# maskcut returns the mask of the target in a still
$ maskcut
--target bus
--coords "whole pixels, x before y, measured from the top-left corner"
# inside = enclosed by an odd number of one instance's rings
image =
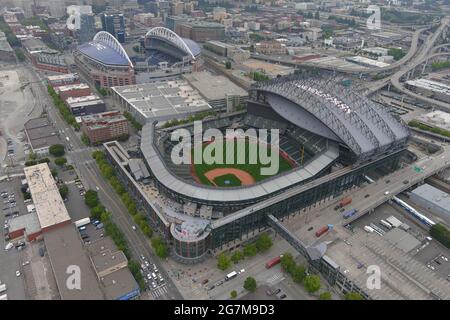
[[[226,281],[228,281],[236,277],[237,276],[237,272],[235,271],[232,272],[226,275],[225,280]]]
[[[269,269],[277,264],[281,262],[282,255],[278,256],[272,259],[265,263],[267,264],[265,265],[267,269]]]

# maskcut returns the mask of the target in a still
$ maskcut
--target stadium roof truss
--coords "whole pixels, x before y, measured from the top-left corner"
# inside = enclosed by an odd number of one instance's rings
[[[100,31],[94,36],[93,41],[95,41],[103,43],[108,46],[114,50],[124,58],[127,60],[130,66],[134,66],[133,65],[128,55],[122,46],[116,38],[111,34],[105,31]]]
[[[189,55],[193,60],[197,59],[189,47],[181,37],[176,34],[176,33],[169,29],[164,27],[154,27],[147,32],[145,37],[154,36],[164,39],[170,42],[176,46],[178,48],[184,51],[189,54]]]
[[[404,125],[397,121],[393,117],[366,98],[353,91],[344,89],[335,79],[328,80],[321,78],[304,78],[296,76],[292,77],[286,77],[255,85],[256,90],[280,96],[300,106],[298,113],[302,108],[311,114],[330,129],[361,159],[374,153],[384,152],[399,140],[406,139],[409,135],[409,131]]]

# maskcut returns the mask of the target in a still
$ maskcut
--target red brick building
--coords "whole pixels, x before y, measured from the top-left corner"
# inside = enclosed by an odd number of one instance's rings
[[[78,84],[75,84],[57,87],[55,90],[58,93],[62,100],[65,100],[70,97],[79,97],[91,95],[91,91],[90,87],[86,84],[82,83]]]
[[[116,139],[121,136],[129,134],[129,126],[128,122],[124,116],[118,111],[112,111],[110,112],[106,112],[84,116],[82,118],[82,131],[86,134],[89,139],[90,143],[96,143],[108,141]]]

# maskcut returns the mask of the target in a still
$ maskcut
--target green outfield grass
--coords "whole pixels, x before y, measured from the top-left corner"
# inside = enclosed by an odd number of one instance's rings
[[[256,183],[272,176],[267,175],[261,175],[261,167],[269,167],[269,165],[260,165],[258,155],[258,163],[254,164],[249,164],[249,142],[246,142],[245,148],[246,156],[245,154],[246,164],[237,164],[236,152],[237,146],[235,142],[235,153],[234,164],[201,164],[193,164],[195,173],[202,184],[209,185],[213,185],[204,174],[211,170],[218,168],[235,168],[248,172],[254,179]],[[213,181],[217,186],[226,187],[233,187],[241,185],[240,180],[232,174],[228,174],[217,178]],[[288,170],[292,169],[292,165],[284,158],[278,154],[279,164],[279,170],[275,175]],[[226,150],[224,145],[224,163],[226,158],[225,155]],[[194,159],[194,148],[192,151],[192,159]],[[202,145],[202,151],[205,149],[206,145]],[[258,145],[258,148],[262,147],[265,148],[265,146]],[[224,183],[228,180],[229,184]]]

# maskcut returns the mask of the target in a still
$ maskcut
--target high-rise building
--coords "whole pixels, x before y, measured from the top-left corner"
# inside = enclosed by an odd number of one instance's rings
[[[66,13],[66,9],[65,2],[60,0],[49,0],[48,2],[48,6],[51,16],[55,18],[59,18],[63,17]]]
[[[78,41],[79,45],[84,43],[92,40],[96,32],[95,25],[95,19],[94,14],[90,13],[91,14],[81,14],[80,19],[80,28],[76,33],[76,37]]]
[[[184,7],[184,3],[182,2],[172,2],[170,3],[171,9],[171,14],[175,16],[183,14]]]
[[[108,32],[114,36],[119,42],[124,43],[125,41],[125,30],[124,15],[120,13],[105,13],[101,15],[102,28],[103,30]]]

